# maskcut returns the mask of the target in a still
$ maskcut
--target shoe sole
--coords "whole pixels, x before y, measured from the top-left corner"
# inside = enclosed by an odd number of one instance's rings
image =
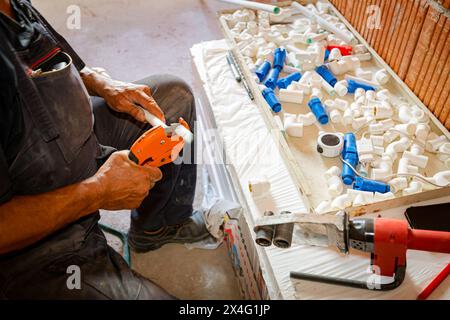
[[[145,253],[147,252],[156,250],[160,248],[166,244],[172,243],[181,244],[190,243],[194,243],[202,240],[205,239],[211,235],[207,233],[196,238],[192,238],[188,240],[170,240],[162,241],[157,243],[149,244],[138,243],[134,241],[129,237],[128,238],[128,243],[131,249],[136,253]]]

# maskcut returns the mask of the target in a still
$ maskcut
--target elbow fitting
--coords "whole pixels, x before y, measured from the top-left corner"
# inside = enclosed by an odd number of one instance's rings
[[[429,158],[427,157],[428,156],[415,154],[409,151],[404,151],[403,156],[404,158],[408,159],[410,163],[421,168],[426,168],[428,161]]]
[[[334,166],[332,167],[331,167],[326,171],[324,175],[325,179],[329,180],[332,176],[340,176],[341,172],[341,171],[338,166]]]
[[[383,156],[379,164],[379,167],[372,170],[372,179],[377,180],[384,180],[387,176],[392,174],[393,163],[392,159],[388,156]]]
[[[450,170],[445,170],[447,171],[442,171],[435,174],[430,180],[436,184],[442,187],[445,187],[449,185],[450,183]]]
[[[407,135],[410,136],[414,135],[416,131],[417,126],[413,123],[406,123],[404,124],[399,124],[394,126],[395,130],[402,132]]]
[[[303,124],[303,126],[309,126],[313,125],[316,121],[316,119],[315,115],[311,112],[310,112],[306,114],[299,114],[297,118],[297,121]]]
[[[410,145],[411,140],[405,137],[403,137],[398,140],[394,142],[393,142],[386,147],[386,149],[385,153],[394,161],[397,157],[397,153],[404,152]]]
[[[406,177],[398,177],[393,179],[388,182],[393,192],[396,193],[408,187],[408,181]]]
[[[437,152],[442,145],[447,142],[447,140],[446,136],[442,135],[440,136],[438,136],[438,137],[431,140],[426,141],[426,150],[430,152]]]
[[[299,137],[297,138],[303,137],[303,123],[297,121],[297,116],[293,114],[285,113],[284,116],[284,129],[286,133],[290,136],[295,137]]]
[[[410,182],[409,187],[404,189],[402,193],[404,197],[405,196],[410,195],[422,192],[423,188],[423,184],[417,181],[414,181],[414,180]]]

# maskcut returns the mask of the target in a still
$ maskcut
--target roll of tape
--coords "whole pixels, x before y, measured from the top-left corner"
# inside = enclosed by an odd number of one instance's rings
[[[341,154],[343,147],[344,142],[343,135],[340,133],[321,132],[319,135],[317,142],[317,151],[325,157],[333,158],[337,157]]]

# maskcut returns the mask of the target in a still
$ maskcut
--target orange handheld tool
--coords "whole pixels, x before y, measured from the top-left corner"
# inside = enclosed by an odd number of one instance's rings
[[[130,149],[129,159],[139,165],[143,165],[157,167],[170,163],[177,159],[186,142],[191,143],[193,139],[193,135],[190,130],[189,126],[185,120],[181,118],[179,119],[179,123],[174,123],[168,126],[160,120],[147,112],[143,111],[146,113],[146,120],[154,126],[147,131],[136,140]]]

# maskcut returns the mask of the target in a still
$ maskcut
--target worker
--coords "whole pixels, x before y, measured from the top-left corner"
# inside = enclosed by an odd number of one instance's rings
[[[196,180],[196,166],[185,150],[184,163],[164,165],[161,169],[139,166],[129,160],[127,151],[136,139],[148,129],[141,106],[167,123],[177,122],[181,116],[193,127],[195,118],[194,98],[188,85],[177,77],[166,75],[152,76],[136,83],[128,83],[112,80],[108,75],[88,68],[70,46],[27,0],[0,0],[0,291],[0,299],[173,299],[166,291],[132,271],[121,256],[109,247],[98,225],[99,209],[114,210],[131,209],[131,224],[128,236],[131,249],[137,252],[155,250],[168,243],[188,243],[200,241],[209,235],[201,211],[192,212]],[[72,286],[69,277],[76,275],[70,270],[79,270],[81,286]]]

